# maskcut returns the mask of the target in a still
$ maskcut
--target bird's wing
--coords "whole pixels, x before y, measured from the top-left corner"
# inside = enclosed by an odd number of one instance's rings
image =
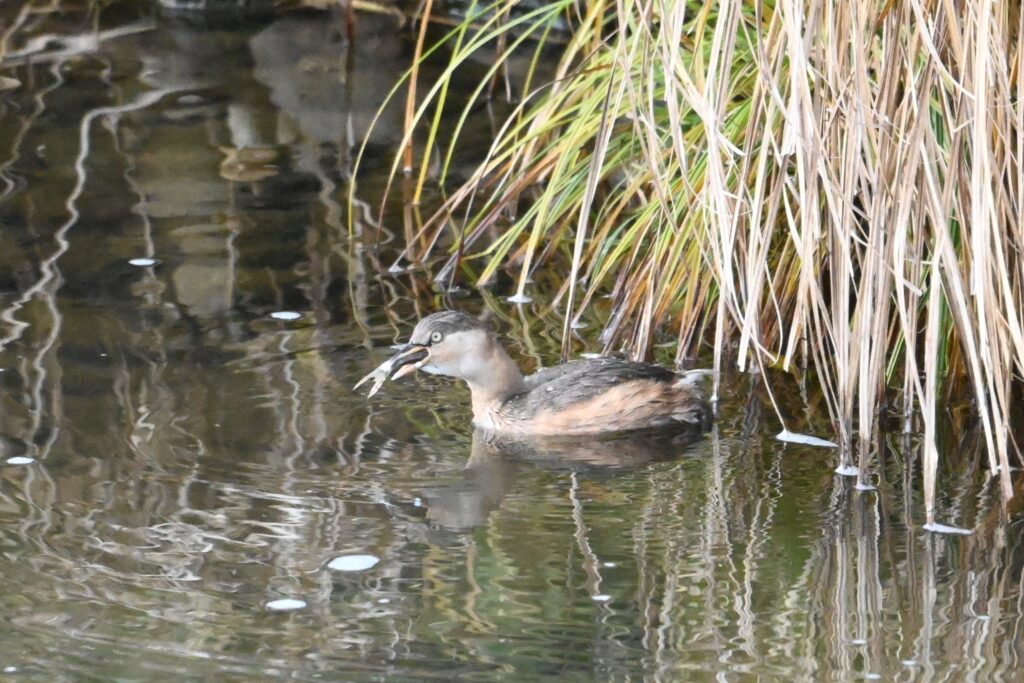
[[[679,379],[679,375],[661,366],[610,358],[598,358],[573,361],[541,370],[525,379],[526,392],[515,398],[521,405],[523,414],[531,415],[541,411],[559,411],[579,402],[589,400],[614,387],[628,381],[643,380],[672,383]]]

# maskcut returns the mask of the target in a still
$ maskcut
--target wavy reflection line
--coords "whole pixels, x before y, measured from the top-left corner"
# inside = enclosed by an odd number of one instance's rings
[[[579,496],[579,484],[577,474],[574,470],[570,475],[570,483],[569,496],[572,507],[572,516],[574,524],[574,537],[580,550],[583,560],[583,566],[587,579],[587,590],[592,598],[600,595],[602,578],[598,569],[599,560],[590,543],[587,529],[583,515],[583,508]]]
[[[727,461],[722,452],[720,442],[716,439],[713,443],[712,457],[707,460],[705,477],[707,496],[702,512],[702,523],[700,539],[700,549],[703,567],[696,575],[706,583],[704,594],[704,616],[701,637],[715,643],[720,651],[719,661],[727,665],[729,652],[726,648],[726,640],[719,626],[714,621],[723,611],[719,605],[720,601],[728,601],[728,595],[734,595],[740,591],[736,580],[735,547],[730,537],[730,513],[729,492],[735,488],[735,477],[727,467]],[[726,567],[724,597],[716,569],[720,564]]]
[[[469,587],[464,596],[464,613],[468,621],[466,627],[469,632],[481,635],[495,632],[496,626],[481,615],[478,609],[478,599],[485,595],[477,577],[477,562],[479,551],[476,539],[469,537],[465,558],[466,576],[466,581]]]
[[[289,440],[294,444],[287,458],[290,467],[290,471],[294,469],[295,459],[303,454],[305,447],[305,442],[300,424],[303,411],[302,387],[295,375],[298,361],[291,351],[291,342],[296,333],[289,331],[281,335],[278,349],[285,357],[282,366],[284,374],[283,378],[288,390],[284,396],[288,404],[287,418],[282,424],[282,445]]]
[[[637,574],[636,603],[638,608],[642,631],[641,644],[646,653],[654,653],[656,660],[659,653],[653,647],[656,641],[656,631],[652,628],[655,604],[655,582],[647,561],[648,543],[646,530],[656,517],[654,510],[654,488],[651,479],[654,474],[648,474],[647,479],[648,488],[644,501],[640,507],[631,531],[633,555]]]
[[[825,606],[826,612],[831,614],[831,622],[825,625],[832,627],[826,645],[832,649],[833,658],[837,663],[838,673],[844,678],[849,678],[853,672],[854,656],[849,646],[853,639],[849,633],[850,625],[848,598],[850,591],[852,564],[849,542],[849,538],[852,532],[849,518],[844,509],[848,510],[849,498],[845,489],[840,490],[842,485],[834,478],[837,497],[837,507],[833,508],[837,515],[829,541],[833,551],[832,582],[826,581],[825,585],[832,584],[831,604]]]
[[[53,284],[53,290],[48,294],[54,297],[62,282],[58,261],[70,248],[68,233],[81,216],[76,203],[84,191],[88,177],[85,165],[91,151],[90,138],[92,123],[100,117],[134,112],[151,106],[176,90],[169,88],[146,92],[128,104],[100,107],[87,112],[81,122],[79,132],[79,152],[74,163],[75,183],[65,203],[69,218],[53,233],[58,248],[40,263],[41,277],[7,308],[0,315],[0,320],[10,325],[10,332],[0,339],[0,352],[19,338],[30,324],[16,318],[16,314],[38,294],[44,293],[47,287]],[[55,69],[59,70],[59,65],[55,65]]]
[[[857,531],[857,561],[856,640],[864,650],[864,674],[876,674],[882,670],[884,649],[882,632],[878,625],[882,623],[882,613],[883,591],[880,580],[879,549],[881,522],[878,499],[868,502],[868,498],[876,498],[874,494],[869,492],[862,492],[858,495],[860,527]]]
[[[10,40],[22,27],[32,12],[33,6],[33,2],[26,2],[21,8],[17,16],[12,22],[11,26],[4,28],[0,33],[0,62],[3,62],[8,53],[8,44]]]
[[[935,559],[934,546],[940,539],[933,535],[929,534],[923,540],[925,548],[923,567],[923,576],[919,577],[921,596],[921,623],[918,635],[915,641],[915,659],[922,667],[928,679],[934,678],[936,673],[932,656],[932,645],[935,635],[934,613],[936,608],[937,594],[935,575]]]
[[[678,599],[684,592],[685,580],[678,568],[687,566],[688,553],[684,542],[680,548],[679,538],[663,539],[664,549],[662,553],[660,570],[664,573],[664,581],[661,590],[661,599],[662,607],[658,617],[659,621],[658,638],[659,672],[671,672],[670,667],[678,661],[678,642],[687,634],[676,616],[681,608]],[[686,507],[684,474],[682,468],[676,468],[674,480],[654,481],[655,491],[661,494],[660,507],[667,508],[666,512],[677,518],[685,513]],[[661,532],[660,518],[654,518],[652,528]],[[703,528],[697,532],[703,538]],[[721,454],[717,451],[713,451],[716,458]]]
[[[15,190],[17,183],[8,173],[21,158],[19,150],[25,137],[38,117],[46,110],[45,97],[56,90],[65,82],[60,70],[61,64],[57,63],[51,70],[55,77],[51,85],[38,91],[33,95],[34,109],[28,116],[24,117],[22,126],[12,138],[11,147],[11,155],[0,167],[0,178],[5,183],[5,188],[0,194],[0,203],[7,199]]]
[[[759,495],[755,497],[752,518],[748,531],[743,562],[742,590],[736,590],[735,609],[737,616],[737,632],[742,641],[739,647],[752,661],[760,661],[758,630],[755,602],[760,571],[760,561],[765,557],[764,548],[769,543],[778,503],[782,498],[781,487],[782,476],[780,451],[776,450]],[[743,448],[743,451],[754,457],[761,457],[761,447]],[[717,441],[717,427],[714,435]]]
[[[133,154],[125,152],[122,148],[119,123],[121,117],[115,117],[111,126],[115,149],[125,165],[122,177],[129,188],[137,198],[137,202],[130,208],[132,212],[140,217],[142,224],[142,239],[144,247],[143,255],[147,258],[153,259],[157,253],[153,233],[153,222],[150,213],[148,196],[136,178],[137,162]],[[145,272],[142,280],[152,285],[144,289],[144,299],[148,305],[157,306],[162,298],[163,287],[156,286],[159,282],[153,265],[141,269]],[[236,231],[232,230],[228,240],[230,272],[234,273],[235,262],[232,258],[233,237]],[[162,333],[158,326],[154,331],[155,336],[162,341]],[[165,347],[160,344],[161,352]]]
[[[8,53],[4,59],[5,65],[18,65],[23,63],[42,64],[52,62],[63,63],[68,58],[87,53],[94,53],[99,51],[102,44],[108,41],[154,30],[157,24],[151,20],[143,20],[113,29],[94,31],[82,35],[44,34],[34,36],[26,42],[24,48]],[[55,50],[46,50],[47,47],[56,44],[63,46]]]

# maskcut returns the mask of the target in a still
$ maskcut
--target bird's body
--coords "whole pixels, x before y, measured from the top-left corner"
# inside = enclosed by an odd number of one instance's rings
[[[377,370],[379,382],[383,376],[398,378],[416,369],[465,379],[471,390],[475,427],[508,435],[556,435],[575,436],[674,427],[706,431],[713,420],[710,408],[688,377],[657,365],[610,358],[581,359],[550,367],[525,378],[493,335],[475,319],[456,311],[446,311],[423,318],[414,329],[410,343]]]
[[[474,411],[474,423],[479,427],[505,433],[560,435],[579,435],[687,425],[706,429],[711,416],[708,406],[687,382],[686,378],[660,366],[611,358],[595,358],[578,360],[547,368],[524,378],[524,390]]]

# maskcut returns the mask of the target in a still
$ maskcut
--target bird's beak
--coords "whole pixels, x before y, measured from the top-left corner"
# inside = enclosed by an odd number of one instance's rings
[[[390,359],[391,369],[387,379],[395,380],[399,379],[413,372],[420,367],[429,355],[429,347],[419,344],[408,343],[402,348]]]

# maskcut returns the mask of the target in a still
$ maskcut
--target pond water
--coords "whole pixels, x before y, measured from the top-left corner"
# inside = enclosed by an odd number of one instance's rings
[[[1004,509],[984,472],[981,445],[966,408],[955,407],[945,422],[940,520],[974,530],[969,537],[925,533],[917,467],[919,435],[885,435],[872,492],[834,474],[833,451],[779,442],[780,421],[757,380],[727,376],[716,428],[697,440],[635,439],[509,450],[473,436],[466,388],[441,378],[419,377],[388,384],[371,401],[351,386],[407,335],[418,317],[447,305],[424,273],[386,274],[414,227],[414,213],[392,205],[380,230],[374,220],[402,123],[400,108],[386,109],[371,137],[351,228],[345,207],[355,147],[411,54],[411,40],[389,16],[360,15],[358,41],[351,51],[337,15],[294,13],[260,25],[229,29],[147,14],[146,3],[66,4],[62,13],[23,13],[21,2],[2,3],[0,25],[17,28],[0,71],[21,85],[0,95],[0,616],[0,676],[41,681],[227,680],[1019,680],[1024,661],[1023,518],[1019,498]],[[465,295],[457,305],[488,316],[527,369],[558,360],[560,323],[547,301],[557,274],[539,274],[533,305],[513,306],[503,283]],[[828,435],[822,400],[781,377],[777,396],[789,429]],[[575,353],[598,352],[599,304],[576,340]],[[491,119],[482,114],[469,140],[486,141]]]

